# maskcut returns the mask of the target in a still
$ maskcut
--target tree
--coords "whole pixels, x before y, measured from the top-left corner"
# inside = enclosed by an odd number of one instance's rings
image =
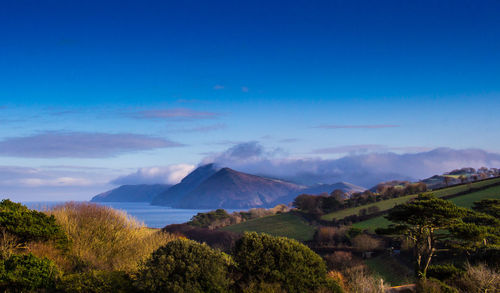
[[[326,266],[322,258],[306,246],[294,240],[283,237],[275,237],[265,234],[250,233],[246,232],[243,236],[236,244],[234,252],[234,259],[237,264],[241,277],[239,281],[240,286],[244,286],[252,283],[266,283],[270,284],[277,283],[287,292],[310,292],[327,286],[327,273]]]
[[[476,211],[488,214],[492,216],[500,219],[500,199],[483,199],[483,200],[475,202],[474,203],[472,209]]]
[[[17,237],[22,244],[31,241],[40,241],[55,240],[59,248],[66,248],[68,244],[68,238],[60,226],[56,222],[55,216],[48,216],[44,213],[29,209],[25,206],[21,204],[13,202],[7,199],[5,199],[0,202],[0,227],[5,231]]]
[[[211,248],[205,244],[200,244],[194,241],[185,239],[179,239],[170,242],[156,250],[151,257],[145,264],[144,268],[139,271],[137,278],[137,285],[140,289],[151,292],[228,292],[231,284],[228,267],[232,264],[230,256]]]
[[[458,207],[450,201],[437,198],[431,195],[419,195],[416,199],[408,203],[398,205],[391,209],[386,217],[389,220],[394,223],[388,229],[377,229],[378,233],[398,234],[406,236],[413,244],[414,249],[415,271],[419,278],[426,278],[427,269],[436,251],[436,244],[438,240],[446,235],[436,233],[438,230],[447,229],[460,222],[460,218],[466,214],[466,210]]]
[[[30,292],[34,291],[38,291],[42,289],[54,289],[56,281],[59,276],[59,271],[53,262],[46,258],[42,259],[31,254],[23,255],[18,255],[14,254],[7,259],[0,262],[0,289],[9,290],[22,292],[26,291]]]

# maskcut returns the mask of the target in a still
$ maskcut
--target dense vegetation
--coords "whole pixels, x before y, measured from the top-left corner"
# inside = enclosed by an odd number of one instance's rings
[[[43,213],[31,210],[22,205],[5,200],[1,205],[2,225],[0,267],[0,289],[7,292],[225,292],[337,292],[341,290],[336,280],[328,276],[325,263],[322,258],[307,247],[294,240],[250,233],[241,236],[226,254],[218,249],[159,230],[148,229],[125,213],[91,203],[68,203]],[[20,219],[21,226],[14,225],[14,219]],[[196,229],[214,230],[186,225]],[[259,264],[254,263],[251,259],[258,260]]]

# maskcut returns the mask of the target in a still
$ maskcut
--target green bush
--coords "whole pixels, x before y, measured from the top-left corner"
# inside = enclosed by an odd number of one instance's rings
[[[249,284],[255,283],[280,284],[283,289],[289,293],[298,292],[307,292],[314,291],[327,286],[326,275],[327,272],[325,263],[320,256],[315,253],[306,246],[294,240],[283,237],[275,237],[265,234],[245,233],[243,236],[236,244],[234,252],[234,259],[241,277],[238,282],[240,287],[245,287]]]
[[[216,250],[212,249],[206,244],[200,244],[191,240],[179,239],[170,242],[164,246],[155,251],[151,257],[145,264],[143,268],[139,271],[136,284],[139,289],[151,292],[227,292],[232,282],[229,276],[229,267],[231,264],[231,260],[230,256]]]
[[[44,213],[29,209],[25,206],[21,204],[13,202],[7,199],[5,199],[0,202],[0,227],[5,229],[9,233],[16,236],[22,242],[55,240],[60,248],[66,248],[68,243],[68,238],[60,226],[56,223],[56,219],[52,216],[48,216]]]
[[[29,290],[54,289],[57,280],[59,276],[59,271],[51,260],[44,258],[45,259],[38,258],[31,254],[25,255],[13,255],[0,263],[0,289],[18,292]]]
[[[217,209],[217,210],[204,213],[198,213],[197,215],[193,216],[191,220],[187,223],[190,225],[200,227],[209,227],[213,222],[230,218],[230,215],[223,209]]]
[[[109,272],[105,271],[92,271],[84,273],[68,275],[63,277],[57,286],[58,291],[63,292],[72,292],[79,293],[77,292],[94,293],[108,293],[118,292],[116,293],[134,292],[133,283],[126,273],[118,271],[113,271]]]
[[[437,279],[442,281],[450,279],[452,279],[461,275],[464,271],[458,268],[451,264],[446,264],[444,265],[433,265],[429,266],[427,273],[428,277]]]

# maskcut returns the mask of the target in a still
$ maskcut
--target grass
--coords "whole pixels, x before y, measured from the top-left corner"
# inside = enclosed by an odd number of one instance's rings
[[[368,208],[372,206],[377,206],[381,211],[385,211],[390,209],[396,205],[404,203],[417,196],[416,194],[401,197],[384,200],[378,202],[360,206],[341,210],[330,213],[322,216],[323,220],[343,219],[344,218],[351,215],[357,215],[361,209]],[[469,188],[469,184],[464,184],[428,192],[426,193],[433,193],[435,196],[440,197],[451,195],[458,193],[467,191]],[[495,178],[493,179],[471,183],[470,187],[474,188],[478,188],[494,184],[500,182],[500,178]]]
[[[387,282],[392,286],[397,286],[414,282],[413,272],[409,268],[404,265],[400,263],[395,259],[391,257],[385,255],[365,260],[366,265],[377,275],[383,279]]]
[[[261,233],[266,233],[275,236],[282,236],[295,239],[301,241],[311,240],[313,238],[315,231],[315,227],[310,225],[299,215],[291,213],[284,213],[250,220],[234,225],[224,227],[222,230],[230,231],[240,233],[247,231],[253,231]]]
[[[474,192],[449,199],[452,202],[461,207],[470,208],[473,204],[473,202],[488,198],[496,199],[500,199],[500,186],[495,186],[486,189]],[[365,230],[365,229],[373,232],[376,228],[383,227],[387,227],[390,223],[384,216],[381,216],[352,224],[354,228],[355,227]],[[444,191],[448,189],[444,189],[439,191]],[[483,183],[486,181],[478,182],[479,183]]]

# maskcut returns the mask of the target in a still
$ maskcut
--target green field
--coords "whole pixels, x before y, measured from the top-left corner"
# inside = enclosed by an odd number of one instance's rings
[[[469,208],[473,205],[473,202],[488,198],[500,199],[500,186],[496,186],[483,190],[463,195],[454,198],[448,199],[457,205],[462,207]],[[353,224],[353,226],[364,230],[366,229],[372,231],[380,227],[386,227],[391,223],[383,217],[385,216],[380,216],[374,218],[359,222]]]
[[[315,227],[310,225],[299,215],[291,213],[284,213],[286,214],[281,214],[254,219],[238,224],[221,228],[223,230],[241,233],[245,231],[253,231],[261,233],[266,233],[275,236],[282,236],[295,239],[301,241],[311,240],[313,238],[315,231]]]
[[[388,210],[395,206],[395,205],[404,203],[417,196],[418,195],[408,195],[402,197],[385,200],[365,205],[352,208],[345,209],[333,212],[322,216],[323,220],[343,219],[344,218],[351,215],[357,215],[361,209],[368,208],[372,206],[376,206],[382,211]],[[469,185],[465,184],[428,192],[426,193],[433,193],[435,196],[440,197],[451,195],[469,190]],[[500,182],[500,178],[496,178],[488,180],[482,181],[470,184],[472,188],[478,188],[498,183]]]

